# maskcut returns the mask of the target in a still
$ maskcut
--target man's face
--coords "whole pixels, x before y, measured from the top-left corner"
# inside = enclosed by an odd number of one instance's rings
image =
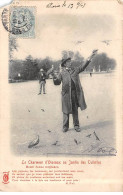
[[[71,68],[71,60],[68,60],[65,64],[66,69],[67,68]]]

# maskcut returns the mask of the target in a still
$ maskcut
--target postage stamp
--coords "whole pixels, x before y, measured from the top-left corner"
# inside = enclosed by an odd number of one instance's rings
[[[35,36],[35,7],[11,7],[9,10],[5,8],[2,13],[2,22],[5,29],[12,34],[16,35],[17,37],[30,38],[34,38]]]

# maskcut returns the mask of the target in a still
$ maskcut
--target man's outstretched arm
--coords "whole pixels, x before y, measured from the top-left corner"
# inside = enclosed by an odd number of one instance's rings
[[[97,51],[98,50],[95,50],[91,53],[93,54],[89,57],[84,65],[83,67],[83,65],[79,66],[76,70],[78,74],[85,70],[86,68],[92,60],[95,55],[96,55]]]

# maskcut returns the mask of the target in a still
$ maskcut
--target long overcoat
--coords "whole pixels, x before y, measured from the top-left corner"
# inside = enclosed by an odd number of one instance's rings
[[[55,81],[57,84],[61,84],[62,81],[62,111],[62,112],[68,114],[72,113],[72,108],[71,91],[71,81],[72,79],[75,85],[77,98],[78,103],[78,107],[82,108],[80,109],[82,110],[86,109],[87,105],[86,107],[85,97],[84,99],[84,94],[80,81],[79,77],[79,73],[80,73],[87,67],[90,62],[91,61],[87,61],[84,66],[80,66],[74,69],[69,72],[64,67],[63,69],[55,79]]]

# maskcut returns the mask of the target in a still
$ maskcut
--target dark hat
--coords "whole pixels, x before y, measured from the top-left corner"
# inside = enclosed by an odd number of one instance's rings
[[[62,59],[61,66],[62,67],[64,67],[64,64],[68,61],[72,59],[70,58],[66,58],[68,59]]]

